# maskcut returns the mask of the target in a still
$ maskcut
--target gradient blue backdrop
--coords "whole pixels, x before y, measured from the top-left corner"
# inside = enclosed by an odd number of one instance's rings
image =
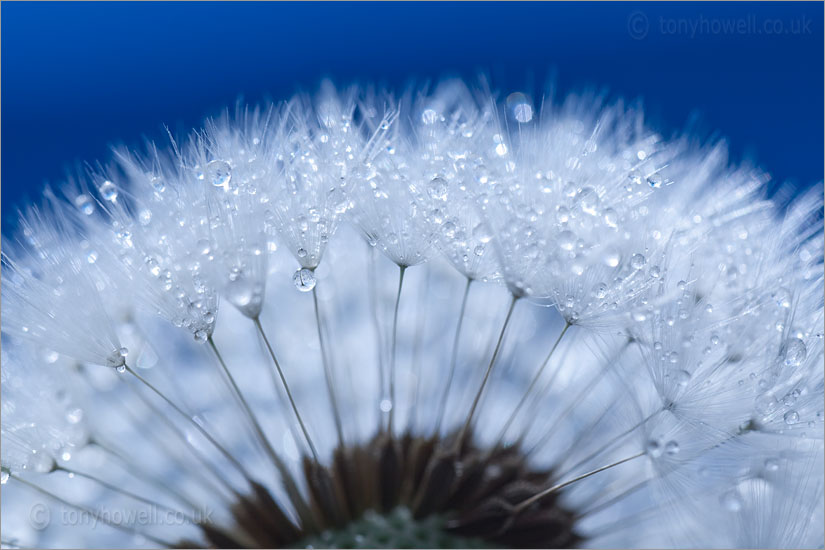
[[[161,123],[183,132],[241,95],[247,99],[282,98],[299,88],[312,89],[324,75],[340,81],[369,80],[400,87],[411,77],[475,76],[480,69],[489,73],[497,90],[510,91],[542,83],[550,73],[563,91],[598,84],[621,96],[643,98],[656,126],[666,134],[679,129],[697,112],[703,129],[729,137],[735,158],[753,159],[779,179],[805,186],[823,178],[823,3],[626,3],[585,4],[567,3],[292,4],[288,3],[2,3],[2,209],[4,230],[12,227],[15,207],[36,196],[45,181],[56,181],[78,160],[106,159],[110,142],[139,143],[142,136],[162,137]]]

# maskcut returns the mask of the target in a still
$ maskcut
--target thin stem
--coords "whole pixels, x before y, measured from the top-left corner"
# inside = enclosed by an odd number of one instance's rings
[[[399,280],[397,293],[395,301],[393,318],[390,361],[389,384],[390,406],[388,415],[387,428],[388,433],[392,434],[393,428],[394,412],[397,406],[396,401],[395,382],[397,335],[397,328],[400,300],[405,272],[407,267],[403,265],[399,265]]]
[[[554,493],[572,484],[601,472],[615,467],[645,455],[645,452],[641,452],[613,463],[593,470],[562,483],[557,484],[534,495],[516,505],[513,511],[514,515],[519,513],[534,503],[549,495]]]
[[[585,395],[593,391],[594,387],[603,379],[605,374],[614,366],[616,361],[628,347],[631,341],[627,339],[618,352],[614,354],[588,383],[584,385],[580,391],[561,414],[557,420],[551,423],[550,427],[535,445],[540,446],[547,442],[555,433],[558,428],[563,425],[563,422],[572,411],[578,406]],[[521,435],[518,441],[522,441],[532,425],[528,425]],[[541,394],[543,395],[547,388],[544,388]]]
[[[157,544],[162,547],[173,548],[178,545],[177,543],[164,540],[130,526],[115,522],[111,520],[97,511],[69,501],[45,489],[14,474],[10,474],[9,477],[43,495],[64,505],[77,510],[116,529],[120,530],[133,535],[141,536]]]
[[[647,422],[664,409],[659,409],[624,432],[621,433],[611,439],[594,452],[579,461],[567,470],[568,473],[574,470],[600,454]]]
[[[334,421],[340,447],[344,447],[344,439],[343,430],[339,406],[335,390],[335,386],[330,362],[327,353],[322,327],[319,303],[317,295],[317,284],[312,290],[313,302],[320,349],[321,350],[322,362],[330,403],[333,411]]]
[[[198,506],[184,494],[171,487],[168,483],[163,481],[152,474],[144,470],[137,464],[122,453],[107,445],[102,443],[96,436],[89,440],[89,444],[95,446],[120,461],[126,468],[130,475],[166,493],[193,510],[197,510]]]
[[[464,424],[455,443],[455,448],[457,452],[461,447],[472,422],[477,407],[483,392],[485,388],[502,346],[504,336],[518,298],[516,295],[512,295],[504,322],[496,343],[493,354],[486,370],[481,384],[473,400],[471,407]]]
[[[234,378],[228,368],[211,335],[206,339],[228,381],[231,390],[240,403],[245,416],[256,434],[257,437],[267,453],[276,465],[280,463],[280,459],[275,452],[252,410],[239,388]]]
[[[408,418],[407,431],[414,432],[416,428],[418,416],[418,405],[422,379],[421,372],[421,367],[419,359],[424,332],[427,309],[426,308],[426,300],[422,299],[417,302],[416,313],[416,327],[414,337],[412,357],[412,372],[415,379],[415,383],[409,385],[411,386],[409,399],[410,405],[408,413]],[[429,295],[432,274],[432,270],[428,269],[426,273],[425,284],[422,296],[425,297]]]
[[[446,411],[446,406],[449,394],[457,366],[458,346],[470,289],[473,280],[468,277],[463,294],[458,320],[452,346],[450,368],[445,388],[438,408],[438,412],[436,416],[436,423],[433,434],[438,434]]]
[[[284,462],[277,454],[271,445],[250,406],[244,397],[229,370],[212,337],[210,335],[207,340],[217,359],[228,381],[235,396],[239,401],[244,411],[247,418],[270,458],[281,475],[287,490],[293,502],[298,506],[298,503],[302,503],[302,497],[291,473]],[[301,509],[302,513],[307,510]]]
[[[379,318],[377,292],[375,265],[375,259],[376,253],[375,248],[371,246],[367,243],[368,251],[368,272],[369,300],[372,319],[376,337],[377,347],[378,386],[380,390],[378,393],[378,410],[381,411],[380,407],[385,385],[384,376],[384,346],[381,325]]]
[[[311,453],[315,462],[319,462],[318,454],[302,418],[299,412],[293,396],[280,365],[275,355],[272,347],[263,329],[258,317],[254,317],[253,320],[261,336],[272,359],[291,406],[299,424]]]
[[[204,428],[169,398],[149,382],[134,371],[131,367],[124,365],[127,371],[158,396],[162,399],[180,415],[184,418],[202,434],[238,471],[247,481],[252,482],[252,478],[240,462]]]
[[[153,500],[124,489],[106,481],[96,476],[64,467],[57,464],[52,471],[60,471],[66,473],[71,477],[74,476],[84,478],[93,482],[107,489],[148,505],[175,514],[179,514],[194,525],[198,522],[190,514],[164,505]]]
[[[132,384],[126,385],[156,417],[182,442],[191,453],[212,475],[211,477],[201,473],[200,468],[191,468],[180,459],[176,457],[176,461],[183,466],[182,471],[189,473],[206,487],[218,494],[229,503],[232,503],[231,497],[241,498],[240,493],[233,487],[222,473],[195,447],[185,434],[142,393]],[[156,435],[154,431],[149,430],[159,447],[172,457],[176,456],[166,444],[166,440]],[[218,479],[223,487],[232,496],[228,498],[225,494],[215,490],[220,486],[213,483],[213,479]],[[134,422],[140,422],[139,418],[133,413],[129,413]]]
[[[225,501],[231,503],[215,484],[197,468],[190,468],[183,462],[178,454],[171,449],[166,439],[159,435],[156,430],[148,430],[145,434],[162,452],[182,467],[182,471],[191,476]],[[213,471],[213,476],[223,481],[230,492],[234,491],[225,479],[214,472],[214,468],[192,445],[176,426],[149,401],[147,397],[132,384],[127,382],[128,389],[135,394],[142,404],[176,435],[189,449],[196,458]],[[113,408],[125,416],[127,420],[139,425],[144,421],[127,406],[119,402]],[[133,461],[127,460],[123,452],[116,451],[110,446],[103,446],[98,434],[90,442],[120,458],[128,464],[133,465]],[[85,368],[78,368],[78,372],[94,390],[98,391]],[[105,400],[113,401],[113,396],[108,392],[98,392]],[[138,469],[135,465],[131,467]]]
[[[591,515],[605,509],[632,494],[642,488],[655,478],[649,478],[634,485],[615,496],[583,511],[576,514],[579,518]]]
[[[512,423],[516,418],[521,409],[530,397],[535,386],[538,382],[546,367],[549,363],[554,353],[570,327],[571,323],[566,321],[564,326],[561,332],[556,339],[547,356],[534,376],[519,402],[511,414],[498,435],[496,447],[501,443]]]

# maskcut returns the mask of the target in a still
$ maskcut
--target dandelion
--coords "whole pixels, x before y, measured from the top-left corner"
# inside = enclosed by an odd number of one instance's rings
[[[690,136],[667,139],[646,127],[641,109],[587,94],[540,105],[521,92],[499,98],[453,81],[399,96],[356,87],[341,92],[326,83],[318,95],[224,113],[165,149],[150,143],[143,152],[117,150],[111,163],[90,168],[21,213],[18,232],[3,250],[2,463],[4,546],[215,547],[819,547],[823,534],[823,250],[821,185],[785,204],[767,195],[769,177],[753,167],[729,165],[723,142],[697,146]]]

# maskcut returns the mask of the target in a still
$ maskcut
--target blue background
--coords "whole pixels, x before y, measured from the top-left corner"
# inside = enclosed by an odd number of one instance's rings
[[[36,197],[45,181],[57,181],[78,161],[106,159],[111,142],[138,145],[143,137],[163,138],[162,123],[181,133],[242,95],[247,99],[282,98],[299,89],[313,90],[321,77],[330,76],[339,82],[376,81],[400,88],[412,77],[433,78],[454,74],[474,79],[480,70],[491,74],[493,87],[505,93],[543,84],[550,74],[563,92],[604,85],[615,95],[643,99],[655,127],[667,134],[679,130],[697,112],[703,129],[729,137],[735,159],[751,158],[777,178],[804,187],[823,178],[823,3],[754,3],[501,4],[433,3],[422,4],[146,3],[2,3],[2,210],[4,231],[13,226],[15,208]],[[744,28],[720,28],[742,20]],[[689,25],[700,25],[692,36]]]

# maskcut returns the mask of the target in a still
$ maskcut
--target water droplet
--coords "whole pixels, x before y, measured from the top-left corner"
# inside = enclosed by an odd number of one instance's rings
[[[600,201],[599,197],[596,191],[589,187],[583,187],[579,193],[578,197],[578,203],[584,213],[594,216],[598,214],[598,208]]]
[[[645,256],[641,254],[635,254],[631,257],[630,264],[632,268],[638,270],[644,267],[646,260]]]
[[[658,278],[661,276],[661,272],[659,267],[657,266],[652,266],[649,271],[649,275],[653,278]]]
[[[294,284],[299,291],[306,292],[312,291],[316,284],[316,279],[312,270],[303,268],[296,271],[292,279]]]
[[[603,218],[606,225],[612,228],[616,228],[618,224],[618,215],[615,210],[611,208],[606,208],[603,213]]]
[[[307,252],[305,249],[301,248],[299,248],[296,253],[296,255],[297,257],[302,259],[306,257],[307,256]]]
[[[507,97],[506,102],[507,107],[512,110],[514,118],[520,123],[527,123],[533,118],[533,109],[526,95],[520,92],[514,92]]]
[[[522,123],[526,123],[530,121],[533,116],[533,112],[532,108],[529,104],[525,103],[520,103],[515,106],[513,110],[514,112],[514,116],[518,122]]]
[[[658,174],[653,174],[647,178],[648,185],[652,188],[659,188],[662,186],[664,179]]]
[[[646,447],[646,451],[650,456],[654,458],[659,457],[662,453],[662,446],[660,440],[652,439],[647,442]]]
[[[559,234],[558,239],[558,245],[564,250],[570,251],[574,248],[576,240],[576,236],[572,231],[566,230]]]
[[[474,239],[481,243],[486,244],[492,239],[492,235],[488,228],[487,224],[482,222],[477,225],[473,230],[472,235]]]
[[[447,200],[448,188],[446,180],[440,177],[436,177],[431,180],[427,189],[427,193],[430,198],[434,200]]]
[[[609,267],[617,267],[621,261],[621,257],[619,251],[615,248],[610,248],[606,249],[603,258],[604,263]]]
[[[94,203],[89,196],[85,194],[81,194],[76,197],[74,201],[75,206],[85,215],[90,215],[94,212],[95,208]]]
[[[328,200],[336,214],[343,214],[349,209],[349,201],[344,191],[340,188],[336,188],[328,195]]]
[[[600,299],[604,299],[607,294],[608,288],[606,284],[602,283],[597,283],[594,287],[592,293],[595,298]]]
[[[799,420],[799,415],[794,409],[785,413],[784,417],[784,421],[787,425],[791,425],[796,424]]]
[[[731,512],[739,512],[743,506],[743,502],[741,497],[737,490],[732,490],[723,494],[720,500],[723,507],[727,510]]]
[[[791,307],[791,292],[787,289],[781,286],[772,296],[775,302],[779,307],[787,309]]]
[[[125,365],[121,365],[121,366],[116,367],[117,372],[122,374],[122,373],[126,372],[126,368]]]
[[[200,255],[208,255],[211,251],[211,245],[209,240],[205,239],[199,239],[196,244],[196,249]]]
[[[194,338],[196,342],[201,343],[206,342],[208,338],[208,334],[207,331],[203,330],[199,330],[194,333]]]
[[[764,465],[766,470],[771,472],[776,471],[778,470],[780,465],[778,460],[774,458],[769,458],[765,460]]]
[[[5,485],[8,481],[10,477],[10,473],[7,470],[3,469],[0,473],[0,484]]]
[[[691,378],[691,374],[687,371],[683,370],[679,370],[674,373],[673,378],[676,384],[683,387],[687,385]],[[671,363],[678,361],[678,354],[674,362],[673,354],[677,352],[672,352],[670,355],[670,359]]]
[[[665,446],[665,451],[667,454],[672,456],[677,454],[680,452],[680,448],[679,443],[674,440],[670,440]]]
[[[142,209],[138,214],[140,224],[144,226],[148,225],[151,221],[152,217],[152,212],[148,209]]]
[[[253,287],[246,277],[236,275],[235,277],[230,276],[226,289],[226,296],[228,301],[239,308],[243,308],[251,303],[253,299]]]
[[[231,166],[225,160],[212,160],[206,166],[204,172],[204,179],[212,185],[218,187],[228,190],[232,175],[231,172]]]
[[[800,338],[792,338],[784,345],[783,362],[785,366],[794,367],[798,366],[807,358],[807,349],[805,344]]]
[[[422,113],[421,118],[422,122],[427,125],[430,125],[435,123],[438,117],[438,115],[436,111],[432,109],[425,109]]]
[[[107,180],[102,182],[98,188],[102,198],[105,200],[114,202],[117,198],[118,194],[117,188],[112,181]]]
[[[559,206],[556,213],[556,218],[559,223],[567,223],[570,218],[570,214],[569,209],[563,206]]]
[[[388,413],[392,408],[392,402],[388,399],[382,399],[380,403],[380,408],[382,412]]]

